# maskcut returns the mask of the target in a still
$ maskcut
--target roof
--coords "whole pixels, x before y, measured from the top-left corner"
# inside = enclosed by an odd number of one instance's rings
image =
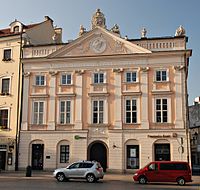
[[[0,37],[5,37],[10,36],[17,35],[20,33],[15,33],[10,31],[10,28],[8,28],[0,30]],[[23,25],[23,29],[29,29],[34,27],[40,24],[41,23],[37,23],[37,24]]]

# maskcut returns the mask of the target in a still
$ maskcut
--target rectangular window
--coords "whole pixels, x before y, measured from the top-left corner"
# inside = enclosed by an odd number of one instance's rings
[[[8,129],[8,109],[3,109],[1,110],[0,111],[0,129]]]
[[[139,145],[127,145],[127,149],[126,147],[127,153],[127,169],[139,169]]]
[[[2,81],[2,85],[1,94],[6,94],[4,95],[8,94],[9,94],[9,93],[10,79],[8,78],[3,78]]]
[[[72,84],[72,78],[71,74],[62,74],[61,77],[61,85],[68,85]]]
[[[93,78],[93,82],[96,84],[100,83],[104,83],[104,76],[105,78],[104,73],[94,73]]]
[[[11,59],[11,49],[5,49],[4,51],[4,55],[3,60],[6,61],[10,61]]]
[[[138,81],[137,80],[137,72],[127,72],[126,75],[126,82],[130,83]]]
[[[167,99],[156,99],[156,122],[159,123],[167,123],[168,121],[168,108]]]
[[[60,145],[60,163],[65,163],[69,162],[69,145]]]
[[[167,81],[167,71],[165,70],[161,70],[163,71],[160,70],[158,71],[156,71],[156,81],[158,82]]]
[[[35,78],[35,85],[40,86],[44,86],[45,84],[45,76],[43,75],[37,75]]]
[[[104,117],[103,119],[104,111],[104,101],[102,100],[96,100],[94,101],[93,102],[93,114],[92,112],[93,118],[93,123],[95,124],[99,124],[103,123],[103,121]]]
[[[137,123],[137,103],[136,99],[127,99],[125,102],[125,113],[126,111],[125,115],[126,119],[125,118],[126,123]]]
[[[71,101],[67,100],[68,101],[60,101],[60,124],[68,124],[72,121],[70,119],[71,117]]]
[[[36,102],[34,102],[33,105],[33,124],[35,124],[39,125],[44,124],[44,102],[40,101]]]

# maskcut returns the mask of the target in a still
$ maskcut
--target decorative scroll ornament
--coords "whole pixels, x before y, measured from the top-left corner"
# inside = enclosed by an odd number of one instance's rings
[[[25,72],[23,73],[24,77],[29,77],[31,73],[29,72]]]
[[[123,72],[124,69],[122,68],[113,68],[112,71],[116,73],[120,73]]]
[[[83,70],[75,70],[75,73],[79,75],[85,74],[83,73],[86,71]]]
[[[186,67],[182,65],[178,65],[180,66],[174,66],[174,68],[176,71],[180,71],[184,69]]]
[[[56,71],[49,71],[49,73],[52,77],[53,76],[57,75],[58,72]]]
[[[149,71],[149,67],[142,67],[139,69],[143,72],[145,72]]]

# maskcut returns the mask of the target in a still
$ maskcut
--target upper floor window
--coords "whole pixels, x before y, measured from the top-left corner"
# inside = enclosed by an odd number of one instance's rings
[[[0,112],[0,129],[8,129],[8,109],[1,109]]]
[[[103,73],[94,73],[93,76],[93,83],[96,84],[104,83],[105,81],[105,74]]]
[[[137,72],[135,71],[133,72],[126,72],[126,82],[130,83],[135,82],[137,82]]]
[[[102,100],[94,100],[92,103],[92,115],[93,119],[92,120],[93,124],[99,124],[103,123],[104,119],[103,114],[104,116],[104,101]]]
[[[2,79],[1,88],[1,94],[4,95],[8,95],[10,91],[10,78],[4,78]]]
[[[13,33],[18,33],[19,31],[19,26],[15,26],[13,30],[15,32]]]
[[[33,102],[33,124],[38,124],[36,125],[44,124],[44,102],[42,101],[37,101]]]
[[[63,101],[64,100],[60,101],[60,124],[69,124],[71,121],[71,101],[69,101],[71,100]]]
[[[4,49],[4,54],[3,61],[10,61],[11,59],[11,49]]]
[[[126,123],[130,124],[133,123],[137,123],[137,100],[135,99],[126,99],[125,102],[125,119]]]
[[[156,99],[156,122],[159,123],[167,123],[168,121],[168,103],[167,99],[163,98],[164,99]]]
[[[35,85],[40,86],[44,86],[45,84],[45,76],[43,75],[37,75],[35,78]]]
[[[156,72],[156,81],[158,82],[167,81],[167,71],[165,70],[159,70],[157,71]]]
[[[71,74],[62,74],[61,77],[61,85],[68,85],[72,84],[72,78]]]
[[[65,163],[69,162],[69,145],[60,145],[60,163]]]

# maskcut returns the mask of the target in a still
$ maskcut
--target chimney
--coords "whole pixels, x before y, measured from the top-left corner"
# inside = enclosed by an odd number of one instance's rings
[[[62,28],[54,28],[54,33],[55,31],[56,36],[57,40],[56,38],[56,43],[62,43]]]

